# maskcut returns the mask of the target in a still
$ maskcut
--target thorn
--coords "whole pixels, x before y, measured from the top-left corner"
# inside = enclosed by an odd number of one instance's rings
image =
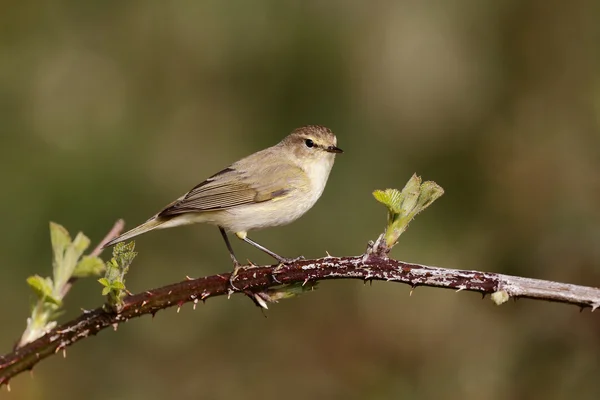
[[[6,383],[7,391],[10,392],[11,392],[11,388],[10,383],[8,380]]]
[[[209,297],[209,293],[203,292],[201,295],[201,300],[203,300],[203,301],[207,298]]]
[[[145,294],[149,295],[147,296],[152,296],[153,295],[151,291],[146,291]]]
[[[157,311],[155,310],[156,311],[152,311],[151,313],[153,320]]]
[[[326,250],[325,253],[326,251],[326,258],[332,258],[331,254]]]
[[[185,279],[189,281],[194,280],[194,279],[187,275],[186,274]]]
[[[309,282],[310,278],[307,277],[304,281],[302,285],[303,286],[304,286]]]
[[[232,293],[233,295],[234,291],[230,288],[228,288],[227,299],[229,300]]]
[[[112,323],[113,330],[116,332],[118,328],[118,323],[114,323],[113,325]]]
[[[256,302],[258,306],[262,307],[263,309],[268,310],[268,306],[264,299],[258,294],[256,293],[254,294],[253,294],[255,302]]]
[[[193,310],[196,310],[196,306],[198,302],[198,301],[197,297],[195,300],[194,298],[193,305]]]
[[[184,303],[185,302],[181,301],[178,303],[177,313],[179,313],[181,308]]]
[[[457,289],[456,292],[457,293],[462,291],[466,288],[463,287],[461,287]]]
[[[141,307],[144,307],[148,302],[145,300],[144,299],[141,305]]]
[[[171,289],[168,293],[168,295],[171,295],[172,294],[172,290]]]
[[[482,295],[482,300],[484,300],[487,294],[488,293],[483,292],[481,293]]]
[[[63,348],[62,352],[63,358],[66,358],[66,348],[67,347]]]
[[[414,291],[416,288],[416,286],[412,286],[410,291],[409,293],[409,297],[412,297],[412,295]]]
[[[59,345],[55,350],[55,354],[58,353],[61,349],[61,345]]]

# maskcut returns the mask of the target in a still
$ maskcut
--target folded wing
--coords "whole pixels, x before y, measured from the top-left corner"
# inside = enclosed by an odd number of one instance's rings
[[[172,216],[185,213],[219,210],[250,204],[276,200],[285,197],[295,190],[308,190],[309,183],[305,173],[298,167],[289,164],[275,163],[280,165],[266,165],[259,163],[263,165],[254,165],[252,175],[236,164],[217,173],[195,187],[185,195],[168,206],[157,215],[161,217]]]

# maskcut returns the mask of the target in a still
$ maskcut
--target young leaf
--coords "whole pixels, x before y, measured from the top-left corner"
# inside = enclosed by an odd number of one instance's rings
[[[80,278],[100,275],[105,269],[105,265],[103,261],[99,257],[87,256],[83,256],[79,262],[76,266],[72,276]]]
[[[385,191],[379,190],[374,191],[373,195],[377,201],[381,202],[393,212],[398,213],[401,211],[401,192],[396,189],[386,189]]]
[[[385,232],[378,242],[376,243],[376,247],[386,253],[396,244],[400,235],[407,229],[408,225],[413,218],[427,207],[444,193],[443,189],[434,182],[429,181],[422,183],[421,178],[414,174],[401,191],[395,189],[377,190],[373,192],[374,198],[388,207],[388,224]],[[382,240],[384,240],[384,246],[378,247]]]
[[[55,271],[58,267],[63,264],[64,253],[66,249],[71,243],[71,238],[67,230],[62,226],[51,221],[50,226],[50,231],[51,241],[54,259],[53,262],[53,268]],[[56,270],[54,276],[56,277]]]
[[[55,293],[60,292],[62,288],[72,276],[78,261],[87,247],[89,246],[90,242],[89,238],[80,232],[78,233],[73,242],[66,247],[62,261],[55,269],[54,281],[55,287]]]
[[[51,278],[44,278],[38,275],[34,275],[27,278],[27,282],[36,294],[40,300],[49,301],[59,306],[63,303],[60,300],[55,298],[52,294],[53,288],[53,284]]]
[[[128,271],[130,265],[137,254],[134,250],[135,248],[135,241],[127,243],[120,243],[115,246],[113,250],[113,256],[111,260],[106,263],[106,269],[104,278],[99,279],[99,283],[104,286],[101,294],[108,295],[109,304],[118,309],[122,302],[122,299],[126,293],[125,281],[124,277]]]
[[[124,290],[126,288],[124,283],[120,281],[116,281],[111,284],[111,287],[116,290]]]

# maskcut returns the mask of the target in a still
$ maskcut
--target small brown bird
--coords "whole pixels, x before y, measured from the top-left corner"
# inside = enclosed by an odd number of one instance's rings
[[[308,125],[297,129],[277,144],[240,160],[207,179],[152,217],[148,221],[107,243],[105,247],[121,242],[155,229],[161,229],[196,223],[208,223],[218,226],[226,244],[235,267],[232,279],[239,269],[240,265],[235,256],[226,232],[233,232],[240,239],[267,253],[281,263],[288,263],[292,260],[280,256],[247,237],[247,231],[288,224],[299,218],[312,207],[322,194],[335,159],[335,154],[344,152],[337,146],[337,139],[330,129],[322,126]]]

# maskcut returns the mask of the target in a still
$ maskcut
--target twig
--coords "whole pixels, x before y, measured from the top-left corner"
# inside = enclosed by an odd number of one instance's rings
[[[584,308],[589,307],[594,310],[600,306],[600,289],[548,281],[484,272],[448,269],[407,263],[375,255],[358,257],[327,257],[319,259],[298,261],[275,270],[270,265],[241,270],[235,281],[238,291],[251,297],[283,284],[308,283],[332,279],[357,279],[365,281],[379,280],[405,283],[413,287],[426,286],[478,292],[484,295],[502,293],[501,297],[526,298],[571,304]],[[62,350],[78,341],[95,334],[111,325],[116,330],[118,324],[133,318],[148,314],[154,314],[160,310],[175,306],[179,307],[188,302],[197,303],[211,297],[229,294],[228,273],[195,279],[191,279],[124,298],[123,310],[118,314],[105,307],[85,312],[78,318],[54,329],[44,336],[0,358],[0,385],[7,385],[10,379],[23,371],[30,370],[43,359]]]
[[[104,245],[120,235],[124,228],[125,224],[124,219],[118,219],[115,223],[111,230],[107,234],[99,243],[95,248],[90,254],[90,256],[94,256],[98,258],[104,249]]]

